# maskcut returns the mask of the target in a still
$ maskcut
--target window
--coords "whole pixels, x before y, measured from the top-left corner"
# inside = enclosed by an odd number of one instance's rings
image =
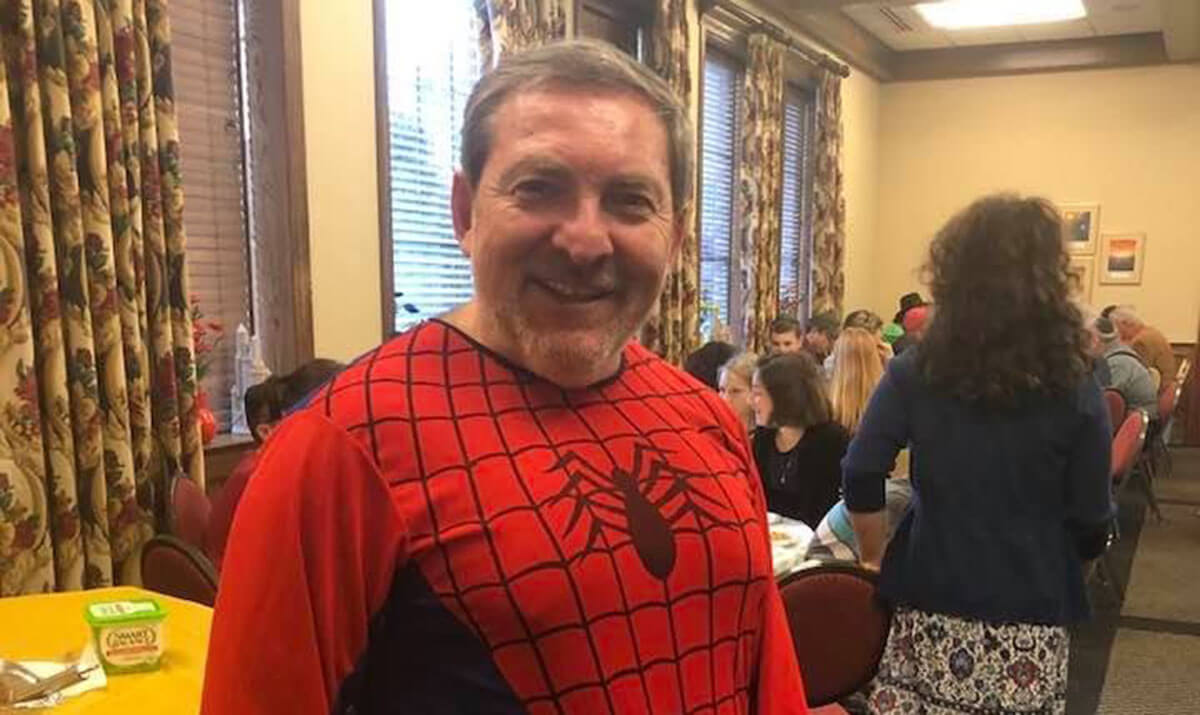
[[[709,48],[705,61],[702,92],[701,132],[700,234],[699,238],[700,268],[701,334],[711,338],[716,317],[725,325],[733,323],[737,316],[732,287],[734,259],[734,227],[739,103],[741,88],[740,68],[733,59]]]
[[[480,74],[478,17],[472,0],[446,0],[422,8],[420,22],[413,21],[411,4],[405,0],[385,0],[384,14],[386,69],[386,145],[385,254],[390,247],[391,258],[392,308],[391,328],[399,332],[426,318],[434,316],[468,300],[473,292],[470,266],[455,240],[450,205],[451,183],[460,148],[460,130],[467,97]]]
[[[238,323],[251,323],[249,264],[246,228],[240,88],[239,39],[236,0],[173,0],[171,7],[173,71],[185,197],[184,210],[190,288],[207,320],[220,320],[226,336],[212,356],[203,386],[222,429],[229,429],[234,335]]]
[[[815,100],[811,92],[790,85],[786,90],[783,121],[782,199],[781,206],[780,313],[789,313],[803,318],[809,315],[812,236],[812,149]]]

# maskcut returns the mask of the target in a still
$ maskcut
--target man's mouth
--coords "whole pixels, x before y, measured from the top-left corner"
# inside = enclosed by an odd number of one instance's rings
[[[587,303],[602,300],[609,297],[615,292],[612,288],[604,286],[594,286],[578,285],[547,279],[535,278],[531,281],[541,289],[559,301],[567,303]]]

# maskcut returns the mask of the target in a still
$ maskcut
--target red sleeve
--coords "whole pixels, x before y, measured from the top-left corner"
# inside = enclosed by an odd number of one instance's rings
[[[212,629],[202,703],[203,715],[275,713],[329,713],[343,679],[352,671],[367,645],[369,619],[384,605],[401,552],[404,531],[383,480],[362,447],[346,433],[317,412],[309,411],[288,419],[264,447],[263,455],[237,510],[226,553]]]

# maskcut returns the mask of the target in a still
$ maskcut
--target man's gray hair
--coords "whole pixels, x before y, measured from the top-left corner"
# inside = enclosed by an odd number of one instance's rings
[[[677,216],[690,200],[694,177],[693,132],[688,111],[668,85],[649,69],[612,45],[594,40],[571,40],[556,42],[504,58],[497,67],[486,73],[475,86],[467,102],[462,132],[461,166],[472,188],[476,189],[491,148],[492,128],[489,121],[503,103],[517,92],[549,86],[576,89],[593,89],[632,93],[647,102],[663,122],[667,135],[672,203]]]
[[[1119,306],[1110,313],[1110,318],[1115,322],[1141,327],[1144,323],[1131,306]]]

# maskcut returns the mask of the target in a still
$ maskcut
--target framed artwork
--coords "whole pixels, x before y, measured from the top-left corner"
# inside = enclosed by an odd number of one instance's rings
[[[1146,235],[1143,233],[1104,234],[1101,240],[1101,245],[1099,269],[1099,284],[1120,284],[1137,285],[1141,283]]]
[[[1064,225],[1064,231],[1068,252],[1075,255],[1091,255],[1095,253],[1099,228],[1099,204],[1062,204],[1058,206]]]
[[[1086,303],[1091,301],[1093,278],[1094,257],[1074,255],[1069,258],[1068,271],[1070,275],[1072,296]]]

